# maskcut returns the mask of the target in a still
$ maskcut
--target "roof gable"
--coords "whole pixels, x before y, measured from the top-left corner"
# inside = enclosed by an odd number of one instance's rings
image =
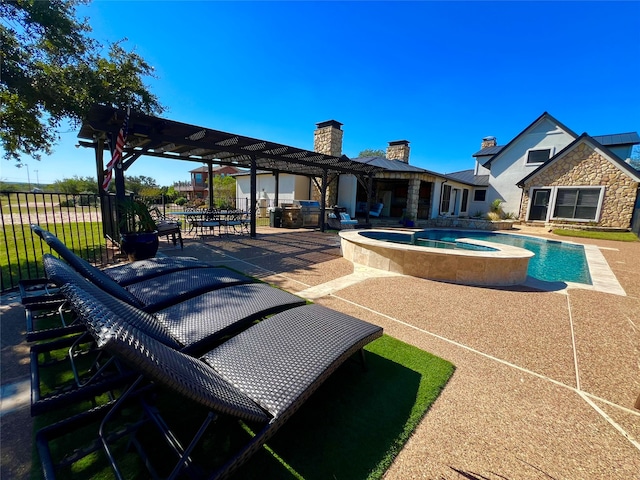
[[[556,125],[561,129],[574,138],[578,138],[578,135],[570,129],[560,122],[547,112],[545,112],[535,120],[521,132],[503,147],[500,148],[499,152],[492,156],[488,161],[482,165],[486,168],[490,168],[491,163],[497,159],[513,145],[521,139],[528,133],[533,130],[544,121],[548,121]]]
[[[640,173],[631,166],[622,160],[607,148],[585,133],[584,133],[542,165],[521,180],[516,184],[520,187],[523,187],[527,181],[531,179],[545,170],[555,163],[562,160],[568,153],[576,149],[581,143],[586,143],[595,149],[600,151],[606,159],[612,163],[636,182],[640,182]]]

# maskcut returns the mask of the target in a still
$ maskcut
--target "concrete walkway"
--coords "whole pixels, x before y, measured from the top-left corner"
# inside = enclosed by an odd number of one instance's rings
[[[187,241],[184,251],[166,247],[162,251],[169,255],[189,255],[235,268],[319,303],[383,326],[386,333],[451,361],[457,366],[454,376],[387,473],[386,479],[640,479],[640,412],[632,407],[640,391],[640,243],[593,241],[578,242],[594,245],[614,274],[622,291],[611,292],[573,288],[546,293],[527,286],[514,289],[492,289],[446,284],[356,267],[340,256],[338,236],[318,232],[260,228],[256,239],[241,237],[212,237]],[[28,478],[28,457],[14,458],[24,451],[30,452],[30,430],[27,426],[28,409],[24,408],[2,415],[2,478]],[[5,344],[5,329],[11,331],[14,322],[23,322],[18,305],[3,305],[2,334],[2,383],[15,385],[26,378],[19,373],[29,365],[24,344]]]

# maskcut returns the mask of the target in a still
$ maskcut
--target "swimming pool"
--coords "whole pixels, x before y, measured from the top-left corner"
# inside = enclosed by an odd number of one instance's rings
[[[496,250],[490,247],[458,241],[462,238],[468,238],[523,248],[535,254],[529,261],[527,274],[531,277],[548,282],[568,282],[592,284],[588,263],[583,246],[570,243],[525,236],[501,233],[459,230],[422,230],[414,233],[404,232],[375,231],[364,233],[367,237],[383,241],[423,247],[485,251]]]
[[[489,232],[442,230],[425,230],[414,233],[415,244],[419,245],[421,241],[433,241],[454,242],[459,238],[468,238],[515,246],[529,250],[536,255],[529,260],[528,275],[543,281],[556,282],[571,282],[591,285],[592,283],[584,247],[580,245],[557,241],[519,235]]]
[[[529,259],[534,256],[533,252],[519,247],[491,243],[478,239],[464,239],[453,241],[423,239],[418,241],[423,245],[415,245],[412,233],[383,230],[343,230],[338,233],[341,238],[341,251],[344,258],[357,264],[391,272],[427,279],[479,286],[508,286],[526,283]]]

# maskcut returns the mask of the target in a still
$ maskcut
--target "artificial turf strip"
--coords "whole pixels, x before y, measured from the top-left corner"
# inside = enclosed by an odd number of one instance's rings
[[[363,371],[361,363],[354,361],[349,362],[332,376],[316,393],[280,430],[264,449],[256,455],[234,476],[235,480],[252,478],[293,479],[380,479],[453,374],[454,366],[447,361],[385,335],[366,347],[367,370]]]
[[[356,356],[339,368],[261,450],[233,475],[233,480],[248,479],[380,479],[455,371],[451,363],[385,335],[366,347],[366,371]],[[194,455],[207,471],[218,465],[241,444],[249,440],[249,434],[229,418],[221,417],[211,426]],[[172,394],[164,397],[169,403],[161,407],[170,424],[178,429],[192,430],[205,413],[195,406],[187,406],[181,397]],[[58,478],[109,478],[111,473],[101,452],[59,473]],[[125,478],[143,478],[148,474],[134,452],[122,451],[115,454]],[[149,454],[165,460],[162,449],[152,445],[158,436],[155,431],[147,435],[141,432]],[[56,450],[69,451],[70,445],[63,442]],[[94,431],[84,439],[96,436]]]

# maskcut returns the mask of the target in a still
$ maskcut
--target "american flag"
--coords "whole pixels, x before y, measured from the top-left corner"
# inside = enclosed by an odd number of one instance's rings
[[[111,160],[107,164],[102,185],[103,191],[107,192],[112,178],[113,173],[112,171],[115,166],[121,159],[128,131],[128,125],[130,110],[128,107],[123,124],[118,134],[115,147],[113,151]]]

